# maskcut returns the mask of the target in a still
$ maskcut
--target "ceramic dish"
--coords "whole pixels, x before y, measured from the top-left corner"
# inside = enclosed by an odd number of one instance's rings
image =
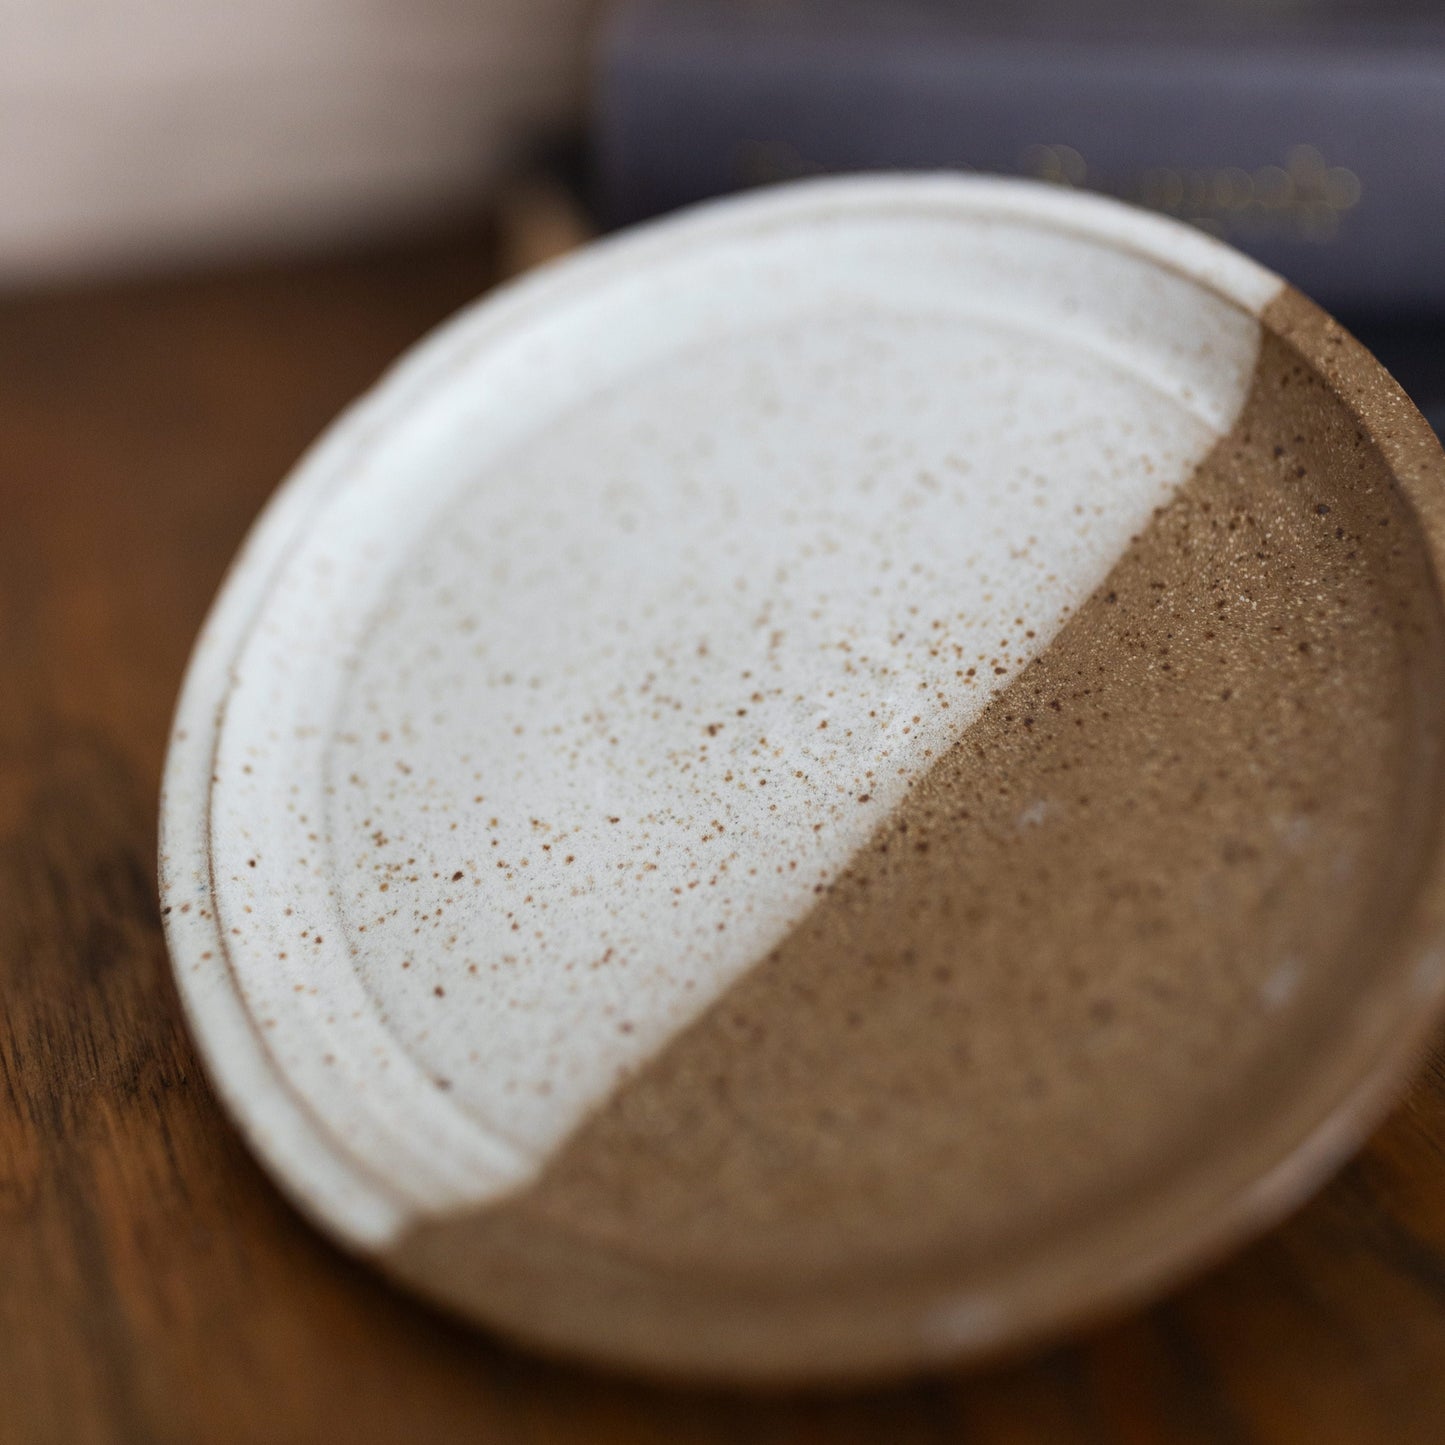
[[[991,1354],[1144,1295],[1281,1215],[1361,1141],[1415,1060],[1445,989],[1441,947],[1442,456],[1432,434],[1369,355],[1280,280],[1198,232],[1103,200],[1014,182],[936,177],[813,182],[711,206],[604,242],[486,298],[415,349],[304,458],[247,539],[195,647],[164,779],[161,867],[168,938],[190,1023],[223,1100],[280,1186],[323,1231],[439,1302],[539,1347],[659,1374],[740,1382],[848,1381]]]

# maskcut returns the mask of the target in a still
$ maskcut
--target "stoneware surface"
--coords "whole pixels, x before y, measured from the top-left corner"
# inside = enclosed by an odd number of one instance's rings
[[[805,185],[708,208],[595,247],[501,292],[427,340],[318,444],[255,527],[197,644],[173,733],[161,822],[164,909],[179,986],[218,1086],[257,1152],[300,1206],[331,1234],[448,1305],[541,1346],[671,1375],[764,1381],[855,1379],[1002,1349],[1157,1285],[1300,1198],[1375,1120],[1425,1035],[1445,981],[1439,944],[1440,455],[1425,425],[1366,353],[1277,279],[1195,232],[1098,200],[1003,181],[873,179]]]

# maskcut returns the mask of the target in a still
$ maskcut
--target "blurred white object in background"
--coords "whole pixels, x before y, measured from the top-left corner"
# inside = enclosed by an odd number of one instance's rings
[[[579,109],[587,24],[593,0],[128,0],[0,0],[0,284],[298,246],[395,229],[477,204],[527,144],[572,120]]]

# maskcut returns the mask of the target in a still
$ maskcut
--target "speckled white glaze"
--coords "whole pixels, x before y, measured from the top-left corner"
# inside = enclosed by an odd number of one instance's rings
[[[924,767],[1052,635],[1240,411],[1277,279],[1202,236],[1107,202],[1014,183],[917,177],[808,184],[716,206],[595,247],[471,310],[426,343],[309,456],[256,528],[198,644],[178,716],[163,806],[163,877],[177,978],[217,1081],[257,1148],[294,1196],[343,1239],[375,1247],[412,1219],[477,1203],[526,1182],[589,1110],[775,943]]]

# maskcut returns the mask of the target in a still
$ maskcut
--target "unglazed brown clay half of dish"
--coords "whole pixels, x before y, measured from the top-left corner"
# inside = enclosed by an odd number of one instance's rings
[[[1345,1157],[1387,1106],[1425,1041],[1445,992],[1445,867],[1441,855],[1445,459],[1427,426],[1371,356],[1305,298],[1212,239],[1106,201],[1018,183],[934,177],[815,182],[709,207],[594,247],[490,298],[422,345],[318,444],[257,524],[199,640],[178,712],[163,800],[162,879],[175,975],[217,1086],[260,1158],[316,1224],[422,1294],[536,1347],[668,1377],[755,1384],[847,1383],[999,1353],[1146,1295],[1283,1214]]]

